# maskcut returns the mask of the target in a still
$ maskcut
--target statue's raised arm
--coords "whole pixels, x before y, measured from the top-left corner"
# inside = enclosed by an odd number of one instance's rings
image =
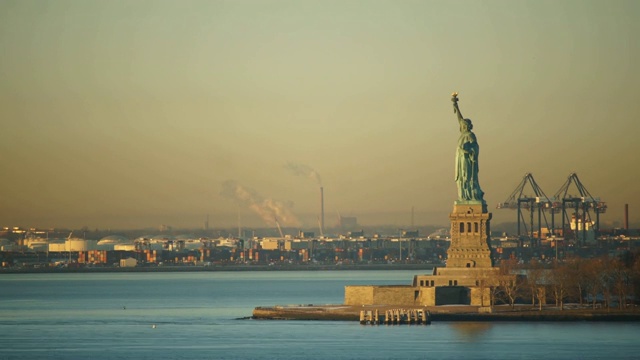
[[[459,123],[461,123],[464,119],[460,111],[458,104],[458,94],[459,93],[455,92],[453,93],[452,94],[452,99],[454,109],[454,113],[457,115]]]

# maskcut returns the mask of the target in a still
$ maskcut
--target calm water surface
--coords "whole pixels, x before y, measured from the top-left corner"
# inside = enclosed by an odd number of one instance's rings
[[[409,284],[416,271],[390,271],[219,272],[165,273],[37,274],[0,274],[0,359],[368,359],[601,359],[605,358],[640,359],[640,323],[465,323],[441,322],[426,326],[363,326],[355,322],[265,321],[237,319],[249,316],[255,306],[283,304],[334,304],[343,302],[344,286],[352,284]]]

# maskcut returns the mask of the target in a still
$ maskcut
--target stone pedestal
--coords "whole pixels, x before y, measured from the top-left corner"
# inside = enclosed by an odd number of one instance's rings
[[[448,251],[447,268],[490,268],[493,266],[491,258],[491,253],[489,244],[490,238],[490,224],[491,214],[487,210],[485,201],[455,201],[453,212],[450,214],[451,226],[451,243]]]

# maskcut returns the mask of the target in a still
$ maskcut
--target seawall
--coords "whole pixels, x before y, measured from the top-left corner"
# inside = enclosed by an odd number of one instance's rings
[[[570,309],[560,310],[554,307],[547,307],[542,310],[533,309],[529,307],[512,309],[508,306],[500,306],[494,307],[492,312],[478,312],[478,307],[461,305],[459,306],[442,306],[426,307],[430,312],[432,321],[448,321],[495,322],[503,321],[554,322],[580,321],[633,322],[640,322],[640,311],[633,310],[603,309]],[[253,319],[274,320],[312,320],[335,321],[359,321],[360,310],[376,310],[383,311],[395,308],[398,306],[372,306],[324,305],[287,305],[285,306],[258,307],[253,310]]]

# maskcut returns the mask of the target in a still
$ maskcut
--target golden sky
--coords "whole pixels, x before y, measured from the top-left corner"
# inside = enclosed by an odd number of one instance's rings
[[[268,224],[251,206],[278,213],[285,225],[315,226],[319,210],[319,185],[324,187],[327,225],[335,224],[337,214],[356,216],[361,224],[409,224],[413,206],[417,225],[445,225],[457,194],[453,178],[458,126],[449,95],[458,90],[463,115],[472,119],[480,147],[480,182],[496,223],[515,220],[515,212],[493,209],[508,197],[528,171],[551,197],[574,171],[590,192],[610,204],[601,222],[621,226],[624,203],[629,203],[632,223],[640,223],[639,143],[640,55],[640,1],[561,0],[555,1],[258,0],[196,1],[0,0],[0,154],[2,160],[0,226],[138,228],[167,224],[176,227],[201,227],[208,213],[210,226],[233,226],[239,211],[246,225]],[[318,176],[303,176],[292,168],[311,170]]]

